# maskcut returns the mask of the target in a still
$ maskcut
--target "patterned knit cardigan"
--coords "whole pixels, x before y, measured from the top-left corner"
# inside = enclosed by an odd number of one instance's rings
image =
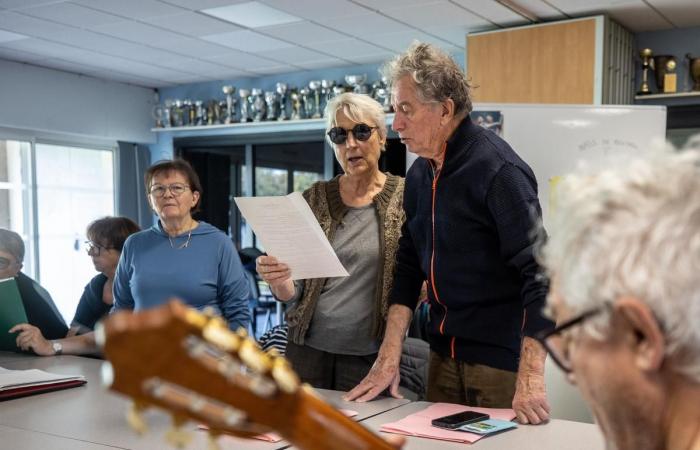
[[[405,180],[401,177],[388,174],[383,189],[372,200],[377,211],[380,233],[380,243],[381,267],[365,269],[379,272],[375,294],[375,311],[371,335],[380,341],[383,337],[388,307],[388,297],[392,286],[395,262],[395,255],[405,216],[402,205]],[[314,213],[323,231],[331,242],[337,228],[349,208],[341,200],[339,188],[339,175],[330,181],[314,183],[303,195]],[[304,280],[302,295],[298,301],[291,304],[286,316],[289,327],[288,339],[299,345],[303,345],[315,308],[326,278]]]

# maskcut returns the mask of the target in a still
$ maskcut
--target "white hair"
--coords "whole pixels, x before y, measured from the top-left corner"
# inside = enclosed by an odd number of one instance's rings
[[[324,117],[326,117],[326,133],[332,128],[337,126],[337,115],[340,110],[352,121],[358,123],[366,123],[371,126],[377,127],[377,131],[381,141],[385,143],[387,135],[386,116],[384,111],[382,105],[368,95],[364,94],[350,93],[342,93],[329,100],[325,108]],[[335,145],[326,134],[326,139],[331,146],[335,149]]]
[[[629,161],[616,169],[607,169],[597,173],[566,176],[557,189],[557,210],[552,212],[552,220],[548,227],[550,235],[542,251],[543,262],[550,275],[555,277],[557,289],[566,305],[578,312],[614,301],[623,296],[633,296],[648,304],[659,322],[667,340],[666,355],[675,371],[700,382],[700,151],[675,152],[665,151]],[[586,330],[593,336],[605,336],[610,315],[604,314],[587,322]]]

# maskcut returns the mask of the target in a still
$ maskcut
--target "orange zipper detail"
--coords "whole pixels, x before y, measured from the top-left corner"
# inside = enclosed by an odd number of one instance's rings
[[[435,284],[434,264],[435,254],[435,209],[436,189],[441,170],[439,170],[435,175],[432,184],[432,211],[431,215],[432,225],[432,243],[430,269],[430,283],[435,298],[439,305],[441,305],[444,310],[444,315],[439,327],[439,331],[441,335],[444,335],[444,326],[447,314],[447,307],[440,301]],[[446,143],[444,145],[446,148]]]

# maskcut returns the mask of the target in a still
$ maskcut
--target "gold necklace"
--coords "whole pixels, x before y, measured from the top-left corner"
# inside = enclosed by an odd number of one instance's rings
[[[173,241],[169,234],[168,237],[170,244],[171,248],[178,250],[181,249],[186,248],[188,247],[191,240],[192,231],[191,227],[188,233],[187,240],[182,244],[176,247],[173,243]]]

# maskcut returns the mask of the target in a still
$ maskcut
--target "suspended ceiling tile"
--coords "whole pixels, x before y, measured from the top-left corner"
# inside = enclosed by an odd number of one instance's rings
[[[567,19],[566,15],[553,6],[549,3],[541,0],[513,0],[511,1],[540,19],[544,20]]]
[[[464,48],[466,44],[466,37],[469,32],[484,31],[477,28],[467,29],[460,27],[450,27],[448,28],[438,27],[425,28],[425,32],[438,37],[439,38],[448,41],[455,46]],[[494,29],[493,25],[490,29]]]
[[[76,4],[65,2],[38,6],[29,8],[25,8],[20,11],[22,14],[76,27],[83,28],[122,21],[121,17],[99,11]]]
[[[29,39],[29,36],[23,35],[24,34],[14,33],[9,31],[5,31],[0,29],[0,43],[7,42],[16,41],[18,40]]]
[[[75,28],[28,16],[12,11],[0,11],[0,29],[29,36],[50,39],[56,34],[60,34],[70,32],[76,30]]]
[[[323,60],[308,62],[301,62],[296,65],[306,70],[314,70],[318,69],[340,67],[348,65],[352,63],[336,58],[328,58]]]
[[[184,12],[178,14],[145,19],[143,21],[152,25],[185,35],[199,37],[199,36],[222,33],[239,30],[242,28],[239,26],[195,12]]]
[[[274,37],[279,39],[298,44],[305,45],[311,42],[321,42],[344,39],[348,37],[334,29],[306,21],[303,22],[262,28],[255,30],[260,33]]]
[[[361,4],[369,9],[377,11],[384,11],[389,9],[420,4],[425,3],[425,0],[355,0],[355,2]]]
[[[201,38],[207,41],[235,49],[254,52],[291,47],[293,44],[249,30],[240,30],[231,32],[204,36]]]
[[[531,23],[528,19],[498,2],[493,0],[452,0],[453,2],[475,14],[484,18],[496,25],[505,27]]]
[[[343,24],[338,29],[355,37],[362,38],[370,34],[406,31],[413,31],[413,28],[396,20],[374,12],[367,12],[358,15],[348,16],[343,19]]]
[[[492,25],[487,21],[451,3],[444,1],[434,2],[394,9],[386,10],[387,14],[418,29],[429,27],[437,27],[441,26],[448,27],[460,26],[475,27],[482,27]]]
[[[464,49],[437,37],[421,32],[399,32],[397,33],[385,33],[369,36],[366,38],[395,52],[403,52],[415,41],[433,44],[446,51],[453,53]]]
[[[175,14],[183,11],[183,9],[172,5],[155,0],[73,0],[73,2],[94,9],[123,17],[141,20],[146,18],[162,16]]]
[[[205,58],[224,54],[231,51],[229,48],[209,42],[192,38],[186,38],[182,38],[177,40],[168,41],[154,45],[156,47],[181,55],[201,58]]]
[[[160,0],[163,2],[189,10],[195,11],[204,9],[230,5],[232,4],[243,3],[251,0],[195,0],[197,1],[189,0]]]
[[[180,34],[168,31],[149,25],[130,20],[96,26],[89,27],[92,31],[103,34],[106,34],[116,38],[137,43],[158,46],[158,44],[170,42],[181,39],[185,37]]]
[[[368,55],[360,56],[356,56],[349,58],[352,63],[357,64],[365,64],[378,63],[382,64],[392,59],[397,54],[393,53],[381,53],[383,54]]]
[[[309,62],[321,60],[328,58],[328,55],[300,47],[291,47],[291,48],[272,50],[257,53],[261,56],[286,63],[295,64],[303,62]]]
[[[242,70],[251,72],[255,69],[262,67],[269,67],[283,65],[278,61],[276,61],[252,54],[228,49],[229,53],[222,55],[205,59],[212,62],[217,63]]]
[[[673,23],[673,25],[679,28],[688,27],[695,27],[700,25],[700,1],[696,0],[646,0],[651,5],[664,16]]]
[[[46,4],[57,3],[57,0],[0,0],[0,8],[13,9],[22,9],[28,7],[41,5]]]
[[[298,22],[302,20],[301,18],[270,6],[256,1],[247,2],[214,8],[200,10],[200,12],[247,28],[256,28]]]
[[[271,66],[259,68],[253,71],[253,74],[258,76],[265,75],[285,74],[286,73],[293,72],[301,70],[301,68],[295,67],[288,65],[279,65],[275,66]]]
[[[289,13],[303,18],[321,23],[327,23],[332,26],[343,27],[342,21],[334,21],[329,23],[330,19],[336,19],[351,15],[355,15],[367,12],[367,8],[347,0],[335,0],[331,1],[325,0],[307,0],[301,1],[279,0],[262,0],[265,4]]]
[[[0,59],[2,59],[19,62],[35,62],[43,60],[49,58],[45,55],[37,54],[32,52],[24,51],[0,46]]]

